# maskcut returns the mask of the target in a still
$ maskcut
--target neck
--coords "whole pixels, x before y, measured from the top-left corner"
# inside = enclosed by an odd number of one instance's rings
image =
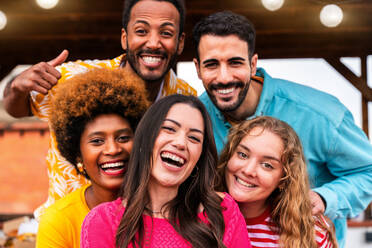
[[[161,87],[162,80],[160,81],[155,81],[147,82],[145,83],[147,92],[148,92],[149,98],[149,99],[151,102],[155,102],[157,96],[160,90],[160,85]]]
[[[89,209],[91,209],[100,204],[104,202],[107,202],[112,201],[116,199],[118,195],[119,189],[115,190],[109,190],[103,189],[94,185],[91,185],[86,189],[85,194],[85,198]]]
[[[244,100],[237,110],[230,112],[226,112],[225,114],[230,118],[237,121],[244,120],[248,117],[253,115],[255,112],[259,102],[261,93],[263,85],[253,80],[252,79],[248,90],[248,91]]]
[[[163,207],[170,201],[175,198],[178,192],[178,187],[176,188],[164,187],[157,185],[153,185],[150,181],[148,188],[149,194],[151,201],[151,206],[147,206],[147,207],[150,211],[154,213],[158,213],[161,212],[161,214],[166,216],[166,211],[165,213]]]
[[[254,218],[259,216],[265,211],[268,206],[269,205],[264,202],[255,202],[251,203],[238,203],[239,207],[241,212],[245,218]]]
[[[145,82],[145,86],[148,93],[149,99],[152,103],[153,102],[155,101],[160,89],[160,87],[164,79],[165,78],[160,78],[162,79],[151,81],[143,81]],[[128,62],[126,62],[123,68],[138,76]]]

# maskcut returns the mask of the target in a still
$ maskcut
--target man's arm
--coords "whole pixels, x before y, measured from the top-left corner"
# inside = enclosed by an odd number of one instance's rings
[[[366,208],[372,199],[372,146],[361,129],[357,127],[354,123],[351,113],[347,111],[341,124],[336,130],[329,130],[329,132],[333,132],[334,136],[328,156],[327,166],[330,172],[337,178],[332,181],[312,190],[318,193],[325,200],[326,204],[325,214],[332,219],[338,218],[355,217]]]
[[[64,50],[61,54],[54,59],[48,62],[41,62],[37,64],[32,66],[23,72],[19,75],[7,85],[4,91],[4,97],[3,101],[5,110],[14,117],[23,117],[32,115],[31,111],[29,98],[31,91],[36,91],[42,94],[46,95],[51,88],[57,83],[61,75],[54,67],[63,63],[67,59],[68,55],[68,51]]]

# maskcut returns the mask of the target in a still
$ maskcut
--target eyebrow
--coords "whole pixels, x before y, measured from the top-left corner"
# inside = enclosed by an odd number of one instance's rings
[[[208,60],[204,60],[203,63],[204,65],[210,63],[215,63],[219,61],[216,59],[206,59]]]
[[[170,22],[165,22],[161,24],[160,27],[162,28],[166,26],[170,26],[174,27],[176,26],[172,23]],[[150,26],[150,25],[147,21],[143,20],[138,20],[133,24],[137,24],[140,23],[145,25]]]
[[[131,128],[125,128],[117,130],[113,133],[117,134],[118,133],[131,133],[133,132]],[[94,132],[88,135],[88,137],[91,137],[97,135],[101,135],[105,133],[104,131],[96,131],[98,132]]]
[[[166,119],[163,121],[169,121],[173,123],[179,127],[181,127],[181,124],[178,122],[174,120],[170,119]],[[201,130],[194,128],[190,128],[189,130],[191,131],[200,133],[204,135],[204,134]]]
[[[229,62],[234,61],[245,61],[247,60],[242,57],[233,57],[228,59]],[[204,60],[203,63],[204,65],[210,63],[218,63],[218,60],[216,59],[206,59],[208,60]]]
[[[280,163],[281,162],[280,159],[279,159],[275,157],[269,156],[265,155],[267,156],[262,156],[267,159],[274,160]],[[250,152],[250,149],[246,146],[242,144],[239,144],[238,146],[247,151]]]
[[[150,25],[147,21],[141,20],[136,20],[134,24],[141,23],[149,26]]]
[[[233,58],[229,58],[228,61],[236,61],[236,60],[240,61],[244,61],[247,60],[242,57],[231,57]]]
[[[160,27],[170,26],[175,27],[175,25],[173,23],[169,22],[165,22],[161,24]]]

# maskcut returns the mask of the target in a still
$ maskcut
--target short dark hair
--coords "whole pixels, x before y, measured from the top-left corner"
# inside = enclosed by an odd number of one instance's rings
[[[142,116],[149,105],[147,98],[147,93],[144,86],[144,82],[135,74],[123,69],[115,69],[115,70],[100,68],[96,68],[68,79],[64,83],[53,89],[54,96],[51,101],[51,126],[55,133],[58,144],[57,145],[61,155],[74,166],[77,172],[80,173],[76,165],[81,154],[80,149],[80,142],[81,136],[87,124],[98,116],[104,114],[116,114],[126,119],[134,131]]]
[[[242,40],[247,42],[249,54],[249,59],[251,59],[254,53],[255,47],[255,29],[253,24],[245,17],[241,15],[234,13],[230,11],[222,11],[210,15],[204,18],[196,24],[193,30],[193,38],[197,60],[200,61],[199,52],[198,50],[201,37],[204,35],[212,35],[221,36],[236,35]]]
[[[179,36],[183,33],[185,21],[186,11],[184,0],[154,0],[152,1],[157,1],[162,2],[160,1],[168,2],[174,5],[178,11],[180,16],[179,31]],[[125,0],[124,2],[124,6],[122,16],[122,25],[125,31],[127,31],[127,27],[130,17],[131,10],[135,4],[142,0]]]

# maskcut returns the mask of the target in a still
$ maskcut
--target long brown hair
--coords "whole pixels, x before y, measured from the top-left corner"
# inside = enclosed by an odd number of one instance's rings
[[[171,95],[160,100],[151,106],[145,114],[138,126],[135,134],[133,147],[127,171],[125,176],[121,194],[122,198],[126,200],[126,208],[117,231],[116,242],[116,247],[127,247],[130,243],[135,247],[143,247],[144,233],[143,214],[147,205],[151,203],[148,191],[148,186],[152,165],[152,155],[154,144],[162,124],[170,108],[177,103],[185,103],[199,110],[203,117],[204,123],[204,131],[203,149],[199,159],[195,167],[190,176],[180,186],[176,197],[166,204],[165,208],[169,211],[169,221],[178,233],[194,247],[225,247],[222,241],[225,227],[222,212],[221,204],[222,200],[213,189],[216,176],[217,155],[210,118],[202,103],[196,98],[191,96]],[[202,223],[198,217],[198,210],[201,204],[204,208],[204,212],[208,217],[209,224]]]
[[[281,162],[283,166],[283,175],[278,186],[271,194],[266,201],[272,206],[271,219],[279,229],[280,243],[283,247],[294,247],[313,248],[318,247],[315,238],[315,221],[311,212],[312,208],[310,201],[309,194],[310,189],[304,154],[300,140],[296,133],[287,123],[271,117],[263,116],[251,120],[245,121],[233,127],[230,131],[227,144],[222,152],[219,163],[218,172],[220,176],[220,180],[217,186],[217,190],[227,190],[225,179],[225,172],[227,164],[241,141],[253,129],[257,127],[270,132],[276,135],[282,140],[283,144],[284,150],[281,156]],[[333,247],[337,247],[333,231],[328,226],[322,225],[323,228],[329,232],[329,240],[333,243]]]

